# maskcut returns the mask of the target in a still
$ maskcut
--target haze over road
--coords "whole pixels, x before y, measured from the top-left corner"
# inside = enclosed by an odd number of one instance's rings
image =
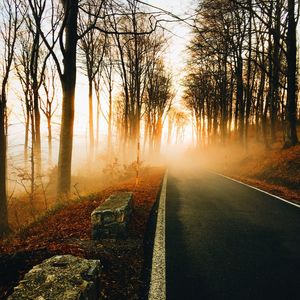
[[[300,209],[251,188],[212,173],[185,168],[169,169],[167,189],[166,210],[166,271],[167,299],[300,299]]]

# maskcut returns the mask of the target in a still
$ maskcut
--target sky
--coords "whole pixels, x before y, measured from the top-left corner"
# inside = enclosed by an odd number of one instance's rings
[[[191,28],[183,23],[177,22],[172,23],[166,23],[164,24],[170,32],[171,38],[169,50],[167,56],[174,71],[176,76],[182,75],[182,70],[184,67],[186,59],[185,50],[190,37]],[[168,0],[164,1],[154,0],[148,0],[147,3],[148,3],[166,10],[181,18],[185,18],[189,15],[192,15],[195,8],[196,0],[188,0],[174,1]]]

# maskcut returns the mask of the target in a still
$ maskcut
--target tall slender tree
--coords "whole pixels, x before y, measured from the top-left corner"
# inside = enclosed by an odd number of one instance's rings
[[[286,116],[287,124],[285,138],[285,147],[296,145],[298,142],[297,130],[296,126],[297,122],[297,108],[296,89],[297,85],[296,81],[297,77],[296,65],[297,67],[296,58],[297,53],[296,38],[296,27],[295,4],[295,0],[288,0],[288,25],[286,41],[287,47],[287,101]]]
[[[95,145],[94,132],[94,120],[93,97],[93,83],[95,82],[95,78],[97,74],[101,69],[100,68],[104,55],[106,44],[106,40],[107,36],[98,30],[94,28],[89,31],[82,37],[80,41],[79,46],[84,56],[84,69],[88,79],[88,88],[89,110],[89,128],[90,160],[93,160],[94,156]],[[81,27],[81,31],[85,30],[87,26],[92,23],[93,15],[93,8],[96,4],[95,0],[87,3],[87,16],[85,16],[86,20],[81,20],[79,23],[79,27]]]
[[[4,51],[1,53],[2,57],[1,83],[0,106],[0,237],[5,236],[9,231],[7,204],[6,174],[7,172],[7,130],[7,114],[7,102],[8,94],[7,89],[8,81],[13,61],[15,47],[18,29],[19,29],[21,22],[19,14],[19,1],[13,0],[4,0],[1,9],[1,26],[0,37],[3,44]]]

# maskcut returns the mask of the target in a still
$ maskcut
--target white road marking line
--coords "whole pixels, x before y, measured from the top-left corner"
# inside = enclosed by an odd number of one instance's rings
[[[163,181],[159,202],[156,229],[155,236],[153,253],[152,262],[152,268],[150,286],[149,295],[148,300],[162,300],[166,299],[166,271],[165,248],[165,218],[166,210],[165,206],[166,198],[166,191],[167,179],[168,171],[166,171]]]
[[[300,205],[277,196],[265,191],[250,185],[245,183],[232,178],[219,173],[213,173],[220,176],[221,176],[230,180],[241,184],[256,190],[273,197],[277,199],[287,203],[296,207],[300,208]]]

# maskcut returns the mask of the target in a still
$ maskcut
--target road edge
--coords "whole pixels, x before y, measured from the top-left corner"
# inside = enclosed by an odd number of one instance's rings
[[[164,177],[159,200],[159,204],[158,208],[157,219],[154,242],[152,261],[151,278],[150,282],[150,286],[148,298],[150,300],[162,300],[166,299],[166,272],[165,249],[165,231],[166,199],[166,189],[168,173],[168,170],[166,170]]]
[[[219,173],[215,173],[215,174],[223,177],[229,180],[239,183],[243,185],[251,188],[261,192],[279,200],[294,206],[300,208],[300,205],[296,203],[290,201],[280,197],[272,194],[268,192],[258,188],[250,185],[241,181],[235,179]]]

